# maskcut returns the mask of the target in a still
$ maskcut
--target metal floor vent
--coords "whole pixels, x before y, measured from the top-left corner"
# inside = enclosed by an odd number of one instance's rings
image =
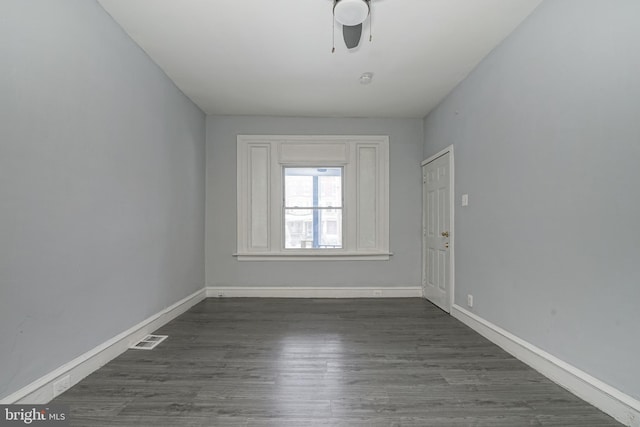
[[[144,338],[134,345],[129,348],[133,349],[150,350],[154,349],[154,348],[168,337],[167,335],[148,335],[144,337]]]

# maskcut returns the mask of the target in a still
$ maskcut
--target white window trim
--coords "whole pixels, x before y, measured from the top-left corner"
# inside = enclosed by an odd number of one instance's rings
[[[388,260],[392,254],[389,250],[389,136],[304,136],[282,135],[237,135],[237,252],[233,254],[239,261],[328,260]],[[296,167],[305,166],[340,166],[344,168],[343,247],[334,249],[284,249],[283,216],[283,181],[282,169],[286,166]]]

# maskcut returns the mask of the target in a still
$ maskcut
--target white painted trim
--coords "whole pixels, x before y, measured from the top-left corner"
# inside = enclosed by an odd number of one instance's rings
[[[314,252],[314,254],[294,252],[286,253],[277,253],[234,253],[233,256],[237,257],[238,261],[316,261],[320,260],[331,261],[356,261],[389,260],[393,253],[358,253],[360,252],[349,253],[345,252],[341,253],[324,253]]]
[[[442,156],[453,151],[453,145],[449,145],[449,146],[441,150],[435,154],[422,161],[421,166],[425,166],[425,165]]]
[[[453,304],[451,312],[452,316],[459,320],[503,349],[572,393],[606,413],[625,425],[635,427],[640,427],[640,401],[620,391],[598,379],[524,340],[460,306]]]
[[[416,286],[394,287],[278,287],[256,287],[232,286],[226,287],[222,286],[206,287],[206,293],[207,297],[249,297],[272,298],[395,298],[422,297],[422,288]]]
[[[337,261],[364,260],[373,261],[388,260],[390,255],[389,220],[389,137],[385,135],[326,135],[320,136],[298,135],[237,135],[237,201],[237,247],[235,255],[238,261],[267,261],[300,260],[308,261],[329,260]],[[341,166],[343,170],[343,204],[342,249],[306,249],[302,257],[295,250],[285,249],[285,227],[283,215],[283,166]],[[361,159],[362,150],[373,150],[375,154],[367,162]],[[361,195],[372,193],[365,200],[373,205],[362,205]],[[288,154],[283,156],[283,147],[295,148]],[[259,176],[251,174],[257,170],[261,171]],[[254,150],[259,150],[260,155],[254,156]],[[360,177],[363,172],[368,177]]]
[[[450,145],[448,148],[450,155],[450,169],[449,167],[450,175],[450,231],[452,238],[450,240],[450,308],[454,306],[455,302],[454,298],[455,294],[455,242],[456,238],[455,229],[455,206],[456,202],[455,183],[455,171],[454,150],[454,146]]]
[[[112,338],[31,383],[19,390],[1,399],[0,404],[14,404],[18,403],[35,404],[45,404],[53,399],[53,383],[64,376],[70,376],[70,386],[74,385],[93,372],[124,352],[132,345],[144,337],[185,312],[206,297],[206,289],[201,289]]]
[[[435,154],[427,158],[421,163],[421,167],[423,167],[434,160],[448,153],[449,155],[449,184],[450,190],[449,194],[450,208],[449,207],[450,216],[449,223],[450,221],[449,229],[451,237],[449,251],[450,258],[449,273],[450,274],[449,313],[454,305],[455,285],[455,227],[455,205],[456,201],[455,192],[455,173],[454,146],[452,144]],[[422,263],[425,263],[425,255],[423,252],[422,257]],[[422,277],[422,286],[424,286],[426,277]],[[422,265],[422,271],[424,275],[425,269]],[[422,245],[424,248],[424,240]]]

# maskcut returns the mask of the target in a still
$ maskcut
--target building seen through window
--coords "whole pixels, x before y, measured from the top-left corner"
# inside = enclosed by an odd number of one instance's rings
[[[342,248],[343,178],[343,169],[339,167],[284,167],[284,213],[285,249],[321,249]]]

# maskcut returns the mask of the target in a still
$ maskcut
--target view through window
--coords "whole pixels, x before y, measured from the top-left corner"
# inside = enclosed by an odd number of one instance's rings
[[[284,167],[284,213],[285,249],[329,249],[342,248],[342,228],[343,196],[342,187],[343,169],[339,167]]]

